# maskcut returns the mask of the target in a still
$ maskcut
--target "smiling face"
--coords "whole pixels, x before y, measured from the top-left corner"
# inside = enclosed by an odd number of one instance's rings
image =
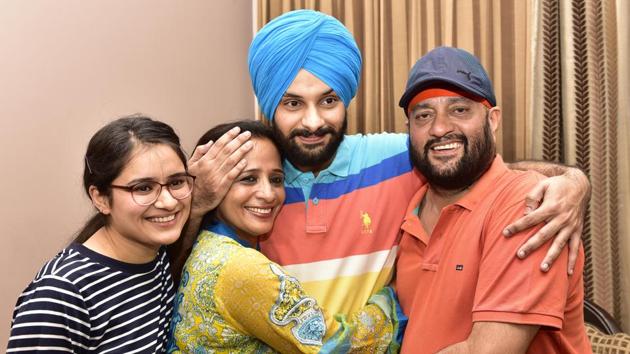
[[[308,171],[317,172],[327,167],[331,162],[343,138],[346,128],[345,107],[342,101],[332,89],[308,71],[302,68],[282,98],[275,112],[273,124],[274,131],[281,145],[288,160],[302,171]]]
[[[102,212],[108,216],[109,222],[105,229],[114,242],[130,250],[136,250],[140,253],[146,251],[150,254],[155,252],[160,246],[170,244],[177,240],[189,215],[191,203],[191,196],[178,200],[173,198],[167,188],[163,187],[158,199],[152,204],[144,206],[136,203],[133,199],[131,193],[125,190],[116,188],[112,190],[110,198],[103,196],[97,197],[97,204]],[[163,144],[140,144],[135,147],[129,160],[119,175],[112,181],[111,185],[130,186],[143,181],[150,180],[165,184],[171,182],[175,179],[181,180],[181,176],[187,172],[182,161],[171,147]]]
[[[273,224],[285,198],[284,179],[280,156],[274,144],[266,138],[256,138],[251,139],[254,143],[253,149],[244,157],[247,161],[247,167],[237,178],[218,207],[216,217],[236,230],[239,237],[254,244],[257,237],[265,234],[271,231]]]
[[[463,97],[434,97],[421,102],[411,109],[408,121],[410,139],[411,145],[409,153],[414,166],[426,177],[430,184],[448,190],[459,190],[472,184],[484,173],[493,161],[495,154],[495,139],[494,135],[501,117],[499,107],[494,107],[489,110],[482,104]]]

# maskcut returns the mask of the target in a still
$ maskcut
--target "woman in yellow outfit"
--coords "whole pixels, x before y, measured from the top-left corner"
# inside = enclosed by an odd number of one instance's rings
[[[176,296],[168,352],[205,353],[233,353],[237,352],[258,353],[278,352],[285,353],[363,352],[370,353],[397,352],[405,321],[391,288],[385,288],[372,296],[365,307],[348,318],[340,314],[333,318],[319,307],[314,299],[306,294],[298,281],[258,251],[258,237],[271,231],[276,216],[284,201],[284,177],[279,149],[274,140],[271,129],[256,121],[242,121],[218,126],[207,132],[200,140],[199,145],[215,140],[237,125],[243,131],[251,131],[254,147],[247,155],[247,167],[237,178],[217,209],[205,218],[204,224],[183,270],[181,282]]]

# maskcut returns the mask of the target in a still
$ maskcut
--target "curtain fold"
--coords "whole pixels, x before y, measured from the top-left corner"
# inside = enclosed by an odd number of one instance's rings
[[[628,283],[628,257],[627,233],[628,205],[630,198],[627,191],[628,179],[627,141],[630,137],[625,113],[625,120],[620,113],[628,109],[627,86],[628,31],[626,4],[615,0],[590,1],[586,0],[567,0],[555,1],[535,0],[532,5],[536,15],[532,23],[533,83],[531,110],[534,125],[531,148],[533,158],[562,162],[579,166],[589,175],[592,187],[592,196],[585,220],[583,238],[586,257],[585,273],[585,296],[607,310],[627,328],[630,323],[628,315],[629,298],[623,295]],[[625,32],[627,36],[618,36]]]
[[[585,273],[586,296],[613,314],[628,332],[630,324],[630,297],[622,295],[630,288],[630,240],[630,165],[630,107],[629,28],[630,3],[624,0],[380,0],[255,0],[258,10],[256,27],[261,27],[275,17],[287,11],[305,8],[322,11],[340,19],[355,36],[364,60],[361,81],[357,96],[349,107],[348,120],[349,133],[368,133],[386,131],[406,132],[404,112],[397,106],[411,67],[420,56],[439,45],[457,46],[474,53],[489,72],[503,116],[502,127],[497,137],[498,150],[506,161],[540,159],[578,165],[589,175],[593,189],[583,237],[587,261]]]

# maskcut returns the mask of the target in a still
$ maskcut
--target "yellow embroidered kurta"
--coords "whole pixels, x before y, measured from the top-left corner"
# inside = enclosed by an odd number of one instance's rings
[[[169,352],[203,353],[268,352],[296,353],[339,352],[367,352],[372,353],[396,351],[399,344],[398,312],[393,293],[389,287],[374,295],[366,306],[346,320],[344,316],[337,316],[336,320],[326,315],[313,298],[306,295],[298,281],[284,272],[282,268],[254,249],[243,246],[226,224],[214,224],[211,229],[230,236],[205,230],[201,232],[183,271],[182,280],[176,297],[169,348]]]

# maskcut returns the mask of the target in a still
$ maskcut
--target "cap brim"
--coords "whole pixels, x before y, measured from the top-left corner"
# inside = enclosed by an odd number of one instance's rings
[[[485,95],[477,90],[473,89],[453,80],[442,78],[429,77],[419,81],[405,91],[399,102],[399,105],[405,112],[407,114],[408,105],[415,96],[424,89],[436,83],[443,83],[448,84],[475,95],[481,97],[485,98]]]

